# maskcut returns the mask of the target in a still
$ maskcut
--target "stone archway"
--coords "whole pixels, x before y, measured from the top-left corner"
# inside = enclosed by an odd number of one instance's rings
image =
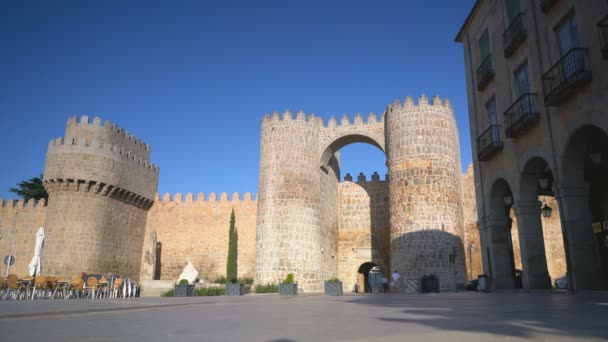
[[[358,275],[357,280],[357,286],[359,293],[371,293],[372,291],[369,281],[369,274],[372,269],[378,265],[372,262],[365,262],[359,266],[357,271]]]
[[[561,210],[563,214],[562,221],[566,236],[564,240],[566,247],[569,271],[569,286],[577,290],[604,290],[608,288],[608,229],[604,229],[604,222],[608,221],[608,134],[599,127],[588,125],[577,129],[568,140],[563,150],[560,154],[560,181],[557,188],[557,195]]]
[[[485,218],[485,229],[480,236],[486,259],[487,267],[483,267],[489,272],[492,289],[511,289],[515,287],[514,273],[515,269],[511,231],[511,222],[509,215],[513,202],[513,193],[509,184],[506,180],[502,178],[495,181],[491,188],[490,192],[489,211],[490,215]]]

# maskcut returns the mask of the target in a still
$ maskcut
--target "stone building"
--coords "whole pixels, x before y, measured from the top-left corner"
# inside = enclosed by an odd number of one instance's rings
[[[550,288],[552,273],[567,270],[569,286],[572,290],[606,289],[608,285],[608,117],[606,113],[608,104],[608,1],[540,0],[530,1],[508,0],[477,0],[456,38],[464,47],[471,138],[473,145],[478,221],[484,272],[490,276],[492,288],[513,288],[515,284],[513,255],[521,253],[524,289]],[[561,236],[550,235],[546,224],[560,226]],[[519,253],[513,252],[515,234],[519,239]],[[552,215],[545,220],[541,214],[549,215],[549,207],[553,209]]]

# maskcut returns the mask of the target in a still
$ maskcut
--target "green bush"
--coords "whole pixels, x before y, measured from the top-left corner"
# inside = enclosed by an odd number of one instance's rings
[[[174,297],[174,289],[170,289],[170,290],[161,293],[161,297]]]
[[[224,295],[224,289],[220,287],[202,287],[197,289],[196,290],[196,296],[215,296]]]
[[[253,278],[247,277],[243,277],[245,278],[240,278],[238,279],[238,283],[242,283],[248,285],[252,285],[253,283]]]
[[[181,279],[180,281],[179,279],[178,285],[189,285],[189,283],[187,279]]]
[[[278,293],[278,285],[274,284],[268,284],[262,285],[264,284],[258,284],[255,289],[255,292],[258,293]]]
[[[294,279],[294,274],[292,273],[288,273],[284,281],[282,282],[285,284],[291,284],[295,282]]]
[[[221,284],[225,284],[226,282],[226,277],[224,276],[220,276],[216,278],[213,282],[214,283]]]
[[[336,277],[335,277],[328,279],[327,282],[333,282],[335,283],[340,282],[340,279]]]

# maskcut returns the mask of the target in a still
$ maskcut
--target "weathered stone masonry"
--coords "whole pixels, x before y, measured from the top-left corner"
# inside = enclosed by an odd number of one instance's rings
[[[450,104],[435,97],[430,105],[423,96],[415,106],[411,99],[390,105],[382,117],[371,114],[365,123],[359,114],[352,123],[345,115],[339,125],[333,117],[326,125],[321,118],[298,113],[294,119],[289,113],[264,118],[262,125],[259,196],[232,194],[187,195],[157,196],[158,168],[149,162],[151,148],[112,123],[86,117],[68,120],[65,137],[50,141],[43,182],[50,194],[49,202],[0,201],[0,229],[4,238],[0,243],[0,255],[15,254],[14,272],[24,274],[32,256],[36,230],[43,225],[47,231],[42,260],[43,273],[72,276],[83,271],[92,273],[115,272],[137,279],[153,279],[153,235],[162,244],[160,278],[175,280],[187,262],[192,262],[200,272],[201,279],[212,280],[225,273],[230,212],[235,209],[238,240],[239,277],[254,277],[257,283],[275,283],[292,271],[304,291],[320,291],[323,280],[337,276],[343,280],[345,291],[350,291],[357,282],[357,270],[362,263],[373,262],[387,274],[397,268],[405,279],[418,279],[422,274],[435,273],[441,277],[443,289],[453,289],[454,269],[446,256],[454,246],[459,255],[456,267],[458,282],[481,273],[480,248],[472,168],[465,174],[460,174],[456,126]],[[379,175],[341,176],[338,149],[353,142],[367,142],[387,152],[389,174],[381,180]],[[559,225],[551,220],[545,222],[549,268],[552,278],[564,271]],[[521,265],[516,230],[513,222],[515,265]],[[470,260],[466,247],[470,242],[474,245]]]

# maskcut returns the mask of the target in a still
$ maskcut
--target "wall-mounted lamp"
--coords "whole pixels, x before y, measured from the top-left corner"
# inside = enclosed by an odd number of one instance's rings
[[[538,179],[539,186],[540,186],[542,190],[548,190],[548,189],[550,185],[550,179],[548,175],[546,174],[545,174],[539,178]]]
[[[544,205],[541,209],[541,213],[543,217],[547,218],[551,216],[552,212],[552,208],[550,207],[546,204],[544,204]]]

